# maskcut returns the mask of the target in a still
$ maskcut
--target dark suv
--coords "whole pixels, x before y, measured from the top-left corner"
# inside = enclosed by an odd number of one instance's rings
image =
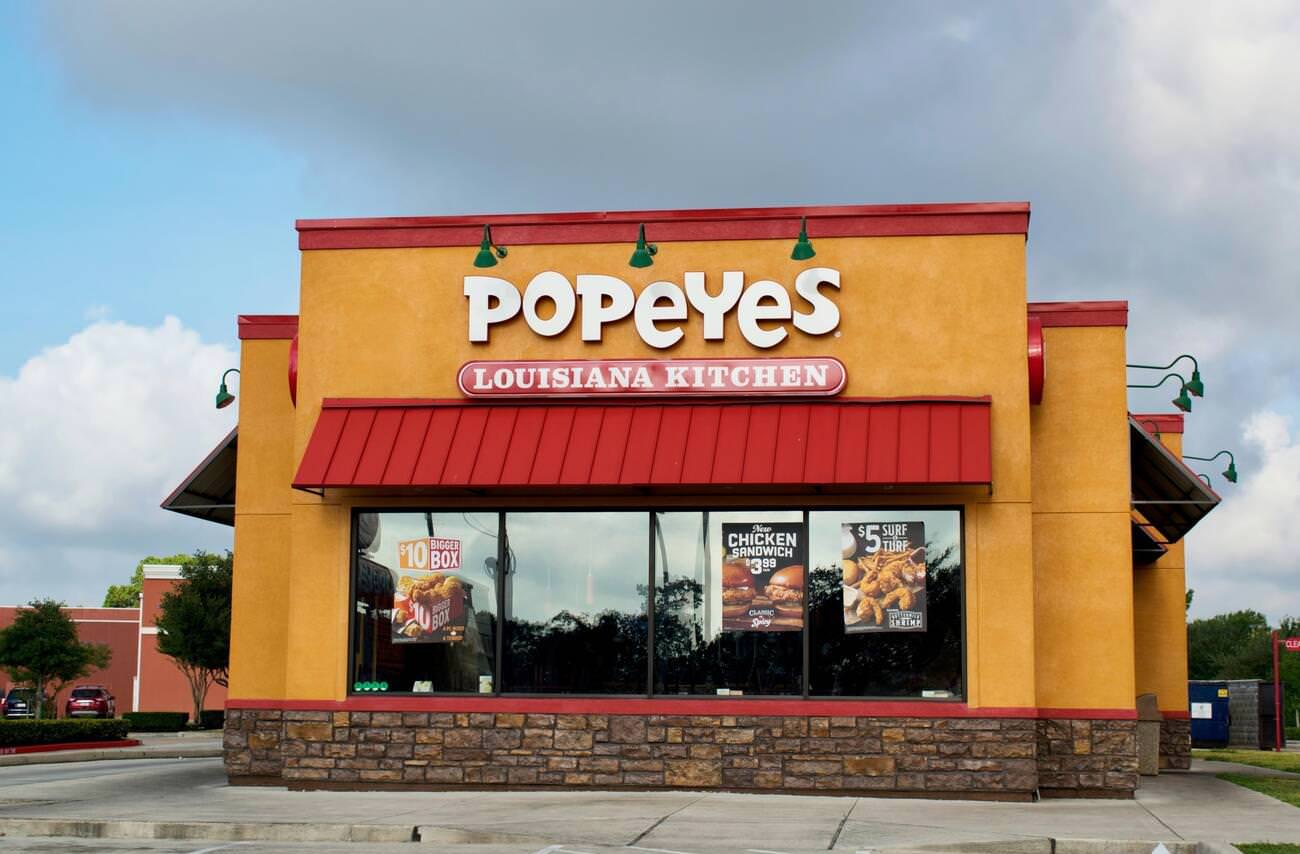
[[[35,716],[35,694],[32,689],[22,688],[11,688],[4,698],[3,708],[5,718],[30,718]]]
[[[107,689],[101,686],[87,685],[74,688],[66,702],[65,717],[85,717],[112,718],[116,716],[115,699]]]

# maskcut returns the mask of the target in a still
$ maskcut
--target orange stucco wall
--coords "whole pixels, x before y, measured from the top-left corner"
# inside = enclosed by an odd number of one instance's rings
[[[1181,618],[1181,550],[1157,577],[1134,576],[1130,547],[1124,328],[1113,325],[1047,329],[1048,377],[1043,405],[1030,407],[1027,382],[1025,248],[1023,235],[818,239],[816,264],[841,270],[842,287],[829,293],[842,311],[838,332],[812,338],[792,329],[790,339],[767,351],[748,346],[729,315],[724,342],[703,342],[699,317],[691,312],[684,341],[668,351],[650,349],[636,335],[631,318],[606,326],[601,344],[580,341],[577,321],[562,335],[543,339],[518,319],[492,328],[490,344],[469,343],[463,281],[474,251],[465,247],[317,250],[302,253],[299,405],[291,407],[285,386],[288,341],[245,340],[243,348],[230,697],[241,699],[337,700],[346,697],[350,511],[353,505],[493,506],[492,499],[414,499],[293,491],[288,485],[314,426],[324,397],[459,397],[455,371],[466,360],[792,355],[835,356],[848,367],[847,396],[992,395],[993,489],[942,494],[868,496],[871,505],[956,503],[965,507],[967,703],[974,707],[1133,710],[1135,692],[1158,682],[1162,708],[1176,680],[1185,680],[1185,637],[1172,641],[1168,590],[1177,584]],[[682,281],[684,271],[704,271],[713,290],[725,270],[745,270],[747,283],[764,277],[791,286],[803,264],[789,260],[789,241],[736,240],[663,244],[652,269],[630,269],[627,244],[511,246],[508,260],[489,272],[523,288],[538,271],[614,273],[638,291],[654,280]],[[799,497],[805,506],[864,498]],[[581,506],[583,498],[546,499],[550,506]],[[600,504],[643,503],[644,499],[609,497]],[[700,503],[682,495],[655,503]],[[1181,642],[1182,660],[1164,656]]]
[[[1134,568],[1134,621],[1136,689],[1138,693],[1156,693],[1158,708],[1163,712],[1188,712],[1187,669],[1186,590],[1184,544],[1180,541],[1170,545],[1166,554],[1153,563]],[[1182,434],[1165,432],[1159,438],[1174,454],[1181,455]]]
[[[818,239],[816,264],[841,270],[843,287],[833,294],[842,317],[838,333],[814,338],[795,331],[779,347],[758,351],[743,340],[729,316],[724,342],[704,342],[693,312],[683,342],[669,351],[652,350],[637,338],[631,318],[608,326],[601,344],[583,344],[576,324],[559,337],[541,339],[519,319],[493,328],[490,345],[469,343],[463,276],[474,271],[464,247],[303,252],[300,323],[299,407],[289,409],[284,379],[287,342],[245,341],[243,351],[231,696],[246,698],[339,699],[345,695],[349,499],[330,492],[324,498],[286,488],[325,397],[456,397],[455,369],[471,358],[517,358],[808,355],[835,355],[848,366],[848,396],[993,395],[993,491],[903,499],[872,496],[873,503],[961,503],[967,508],[968,701],[979,706],[1024,707],[1035,703],[1030,445],[1025,346],[1025,256],[1023,235]],[[649,270],[630,269],[626,244],[518,246],[493,273],[523,287],[537,271],[614,272],[638,290],[654,280],[682,281],[684,271],[704,271],[715,289],[724,270],[744,269],[747,282],[769,277],[790,287],[803,264],[789,260],[788,241],[735,241],[666,244]],[[292,448],[280,440],[284,418],[292,418]]]

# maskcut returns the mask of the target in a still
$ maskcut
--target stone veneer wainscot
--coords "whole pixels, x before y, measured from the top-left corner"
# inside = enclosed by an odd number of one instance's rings
[[[276,783],[299,787],[459,787],[468,786],[728,789],[758,791],[802,791],[980,797],[1027,801],[1036,794],[1131,797],[1137,783],[1134,721],[1048,721],[1014,718],[934,718],[462,713],[231,710],[226,717],[225,762],[232,783]]]

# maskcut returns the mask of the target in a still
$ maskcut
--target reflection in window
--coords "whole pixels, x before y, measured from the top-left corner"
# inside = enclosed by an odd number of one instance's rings
[[[512,692],[645,694],[647,685],[646,583],[647,579],[647,517],[646,513],[585,512],[579,513],[506,513],[508,552],[506,589],[505,669],[503,690]]]
[[[756,511],[748,512],[675,512],[654,514],[655,603],[655,693],[688,694],[798,695],[802,689],[802,632],[797,629],[802,617],[777,617],[776,622],[784,619],[788,624],[740,631],[724,616],[724,571],[727,564],[724,532],[745,531],[757,525],[771,533],[782,533],[782,526],[791,525],[801,530],[803,514],[798,511]],[[745,599],[762,598],[766,592],[761,584],[746,592]],[[782,558],[774,568],[779,569],[791,561]]]
[[[491,692],[495,653],[496,621],[496,562],[499,516],[495,513],[401,513],[358,513],[355,532],[357,551],[354,584],[352,686],[353,691],[428,692]]]
[[[815,511],[810,514],[811,572],[809,581],[810,653],[810,694],[815,696],[922,697],[960,697],[962,690],[962,649],[961,514],[956,510],[860,510]],[[889,609],[918,625],[910,628],[907,619],[890,621]],[[894,564],[886,565],[885,555],[896,555]],[[901,599],[908,605],[908,613],[899,612]],[[868,592],[872,601],[862,603]]]

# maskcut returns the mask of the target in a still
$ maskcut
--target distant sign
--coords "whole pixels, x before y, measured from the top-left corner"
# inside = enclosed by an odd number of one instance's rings
[[[1283,641],[1286,651],[1291,652],[1300,652],[1300,637],[1291,637],[1283,639]]]

